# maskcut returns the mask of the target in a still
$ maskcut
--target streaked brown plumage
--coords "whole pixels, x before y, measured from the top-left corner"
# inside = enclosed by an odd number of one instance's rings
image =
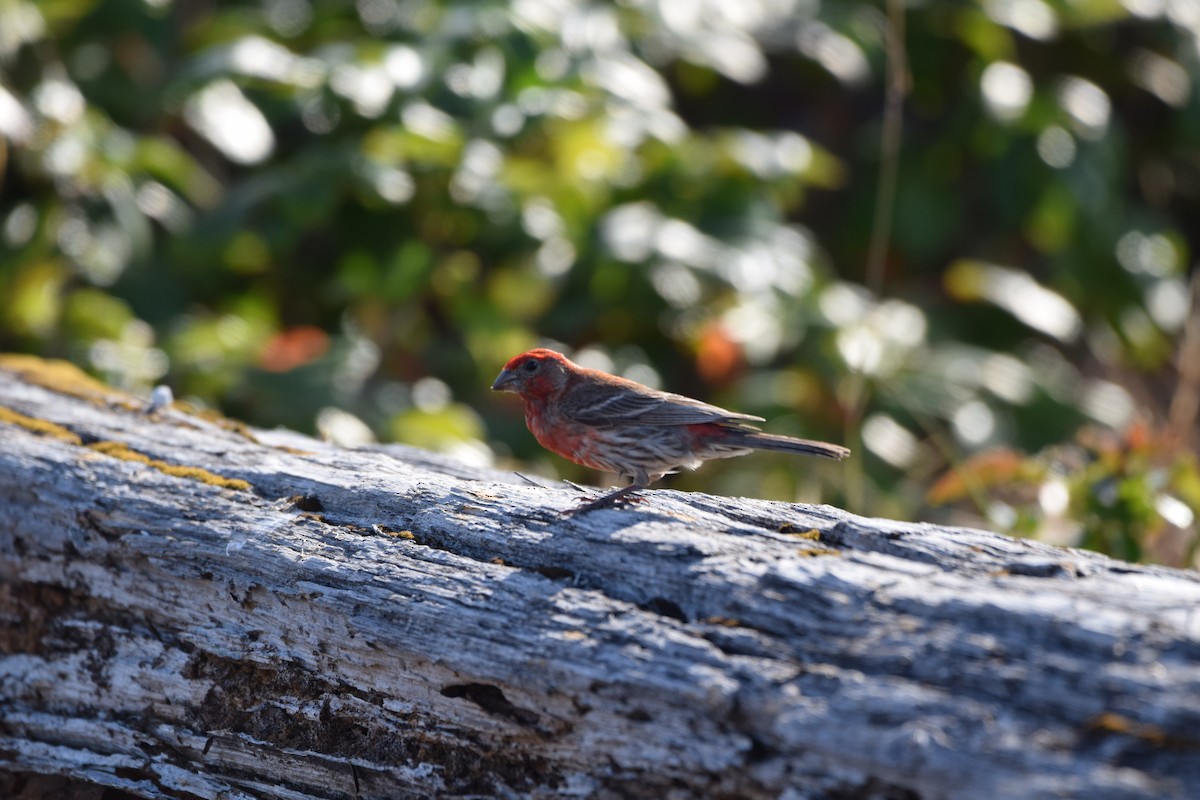
[[[555,351],[538,348],[510,359],[493,384],[491,389],[516,392],[524,400],[526,425],[545,448],[581,465],[631,478],[630,485],[585,505],[583,509],[605,505],[649,485],[678,468],[694,469],[707,460],[744,455],[754,450],[771,450],[843,459],[851,452],[840,445],[764,433],[750,423],[764,421],[759,417],[733,412],[681,395],[655,390],[630,380],[579,366]]]

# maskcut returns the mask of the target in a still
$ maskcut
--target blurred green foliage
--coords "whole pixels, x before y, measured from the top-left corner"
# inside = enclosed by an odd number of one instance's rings
[[[874,2],[672,0],[459,2],[424,0],[106,0],[0,0],[0,348],[70,358],[112,383],[141,393],[164,381],[180,394],[261,425],[283,424],[351,441],[373,435],[578,478],[587,474],[539,450],[510,399],[491,397],[486,387],[507,358],[538,343],[562,347],[582,362],[768,418],[770,430],[846,442],[857,452],[846,468],[762,454],[673,479],[680,488],[837,503],[862,513],[980,524],[1138,558],[1193,563],[1200,487],[1196,463],[1200,338],[1193,265],[1200,228],[1200,11],[1183,0],[930,0],[905,9],[907,83],[893,227],[882,286],[866,286],[887,72],[885,8]]]

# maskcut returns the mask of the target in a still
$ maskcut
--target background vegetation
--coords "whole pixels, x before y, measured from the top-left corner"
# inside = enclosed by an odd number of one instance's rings
[[[1200,498],[1196,427],[1200,388],[1200,323],[1193,265],[1200,234],[1200,8],[1193,0],[928,0],[885,6],[851,0],[514,0],[510,3],[419,0],[40,0],[0,0],[0,348],[68,358],[136,393],[167,382],[181,395],[262,425],[282,424],[354,442],[369,434],[578,480],[593,477],[538,449],[511,398],[493,397],[486,387],[507,358],[538,343],[561,346],[582,362],[768,418],[770,430],[846,442],[857,451],[846,467],[761,454],[672,479],[678,488],[835,503],[861,513],[970,523],[1176,564],[1193,563]],[[888,158],[888,90],[903,123],[894,160]],[[902,35],[903,51],[888,48],[888,30]]]

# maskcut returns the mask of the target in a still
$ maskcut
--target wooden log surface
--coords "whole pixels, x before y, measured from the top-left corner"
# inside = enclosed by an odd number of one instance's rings
[[[57,787],[102,788],[149,798],[635,797],[644,798],[1200,798],[1200,576],[973,530],[859,517],[840,509],[656,490],[633,506],[566,517],[579,493],[399,446],[343,449],[286,431],[255,430],[177,406],[156,414],[60,364],[9,356],[0,360],[0,796],[52,796]]]

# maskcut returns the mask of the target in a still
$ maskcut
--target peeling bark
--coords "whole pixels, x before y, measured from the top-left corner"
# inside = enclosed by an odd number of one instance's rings
[[[578,495],[400,447],[344,450],[289,432],[252,430],[175,407],[151,418],[135,402],[29,359],[0,362],[0,795],[28,798],[113,790],[146,798],[664,797],[805,798],[1200,797],[1200,577],[977,531],[863,518],[836,509],[658,490],[635,506],[567,517]]]

